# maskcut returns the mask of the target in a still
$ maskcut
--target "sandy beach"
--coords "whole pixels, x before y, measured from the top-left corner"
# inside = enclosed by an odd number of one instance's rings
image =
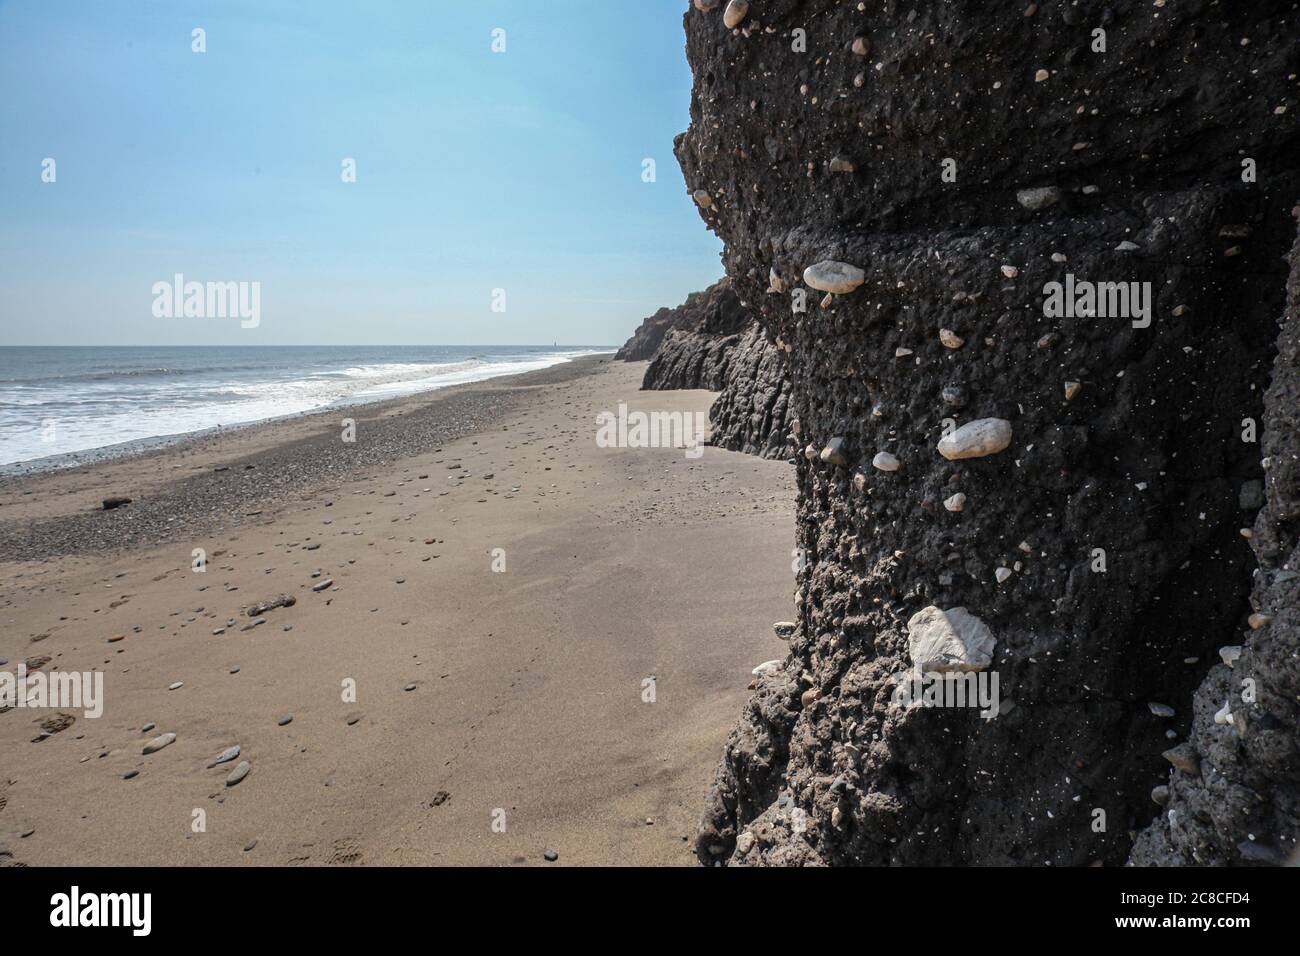
[[[624,401],[634,410],[705,411],[713,396],[706,391],[639,392],[644,365],[596,357],[529,374],[211,436],[117,461],[0,482],[0,670],[28,662],[47,670],[105,672],[104,715],[49,722],[59,711],[13,708],[0,715],[0,861],[27,864],[386,864],[693,865],[693,835],[724,741],[747,696],[751,667],[787,652],[770,625],[791,617],[793,522],[790,465],[710,448],[694,460],[675,448],[597,448],[595,415]],[[247,609],[281,594],[296,602],[250,618]],[[105,512],[100,501],[113,494],[132,498],[131,505]],[[177,739],[149,756],[143,745],[164,732]],[[341,440],[343,417],[355,418],[356,442]],[[209,768],[217,755],[237,744],[239,758]],[[225,781],[242,760],[250,772],[233,787]],[[205,571],[192,568],[195,548],[206,558]]]

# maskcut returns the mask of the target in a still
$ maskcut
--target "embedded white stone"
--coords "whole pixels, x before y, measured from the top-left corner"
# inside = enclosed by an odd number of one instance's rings
[[[1009,421],[997,418],[986,418],[970,422],[956,429],[938,443],[937,450],[948,461],[984,457],[1001,452],[1009,446],[1012,436],[1012,427]]]
[[[876,454],[872,461],[873,467],[883,472],[894,472],[899,470],[901,466],[899,459],[891,453],[882,451]]]
[[[847,263],[830,260],[824,260],[808,267],[804,270],[803,279],[808,286],[817,290],[837,294],[846,294],[853,291],[865,281],[865,274],[862,269]]]
[[[944,610],[932,605],[914,614],[908,622],[908,651],[913,665],[922,672],[980,671],[991,666],[996,640],[985,623],[962,606]]]

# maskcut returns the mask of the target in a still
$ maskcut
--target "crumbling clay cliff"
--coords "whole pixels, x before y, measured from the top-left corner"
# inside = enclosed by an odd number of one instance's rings
[[[806,0],[695,0],[684,19],[694,83],[690,125],[676,152],[706,224],[724,240],[727,276],[786,357],[798,458],[796,614],[787,662],[762,676],[724,754],[701,826],[697,852],[705,863],[758,864],[1271,862],[1292,855],[1300,829],[1297,807],[1295,299],[1279,344],[1299,177],[1297,13],[1290,2],[1141,4]],[[996,687],[991,709],[904,694],[909,675],[956,674]]]

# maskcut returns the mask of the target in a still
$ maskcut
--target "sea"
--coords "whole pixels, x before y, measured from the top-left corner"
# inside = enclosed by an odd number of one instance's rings
[[[29,347],[0,347],[0,474],[77,463],[219,427],[226,428],[332,408],[392,398],[554,366],[581,356],[611,352],[614,348],[595,346],[459,346]]]

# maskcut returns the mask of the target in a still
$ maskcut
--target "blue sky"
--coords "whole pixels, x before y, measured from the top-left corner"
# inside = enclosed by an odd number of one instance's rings
[[[0,0],[0,344],[620,344],[642,318],[720,276],[719,245],[697,216],[672,153],[672,137],[687,127],[690,82],[681,24],[686,0],[443,0],[367,2]],[[246,330],[236,319],[155,319],[151,286],[180,272],[189,280],[261,282],[261,324]],[[357,182],[341,182],[343,159],[356,159]],[[42,160],[56,160],[57,182],[41,182]],[[191,52],[192,29],[205,30],[207,52]],[[644,158],[656,160],[657,183],[642,182]],[[495,288],[506,289],[505,313],[490,309]],[[491,51],[495,28],[505,29],[506,52]]]

